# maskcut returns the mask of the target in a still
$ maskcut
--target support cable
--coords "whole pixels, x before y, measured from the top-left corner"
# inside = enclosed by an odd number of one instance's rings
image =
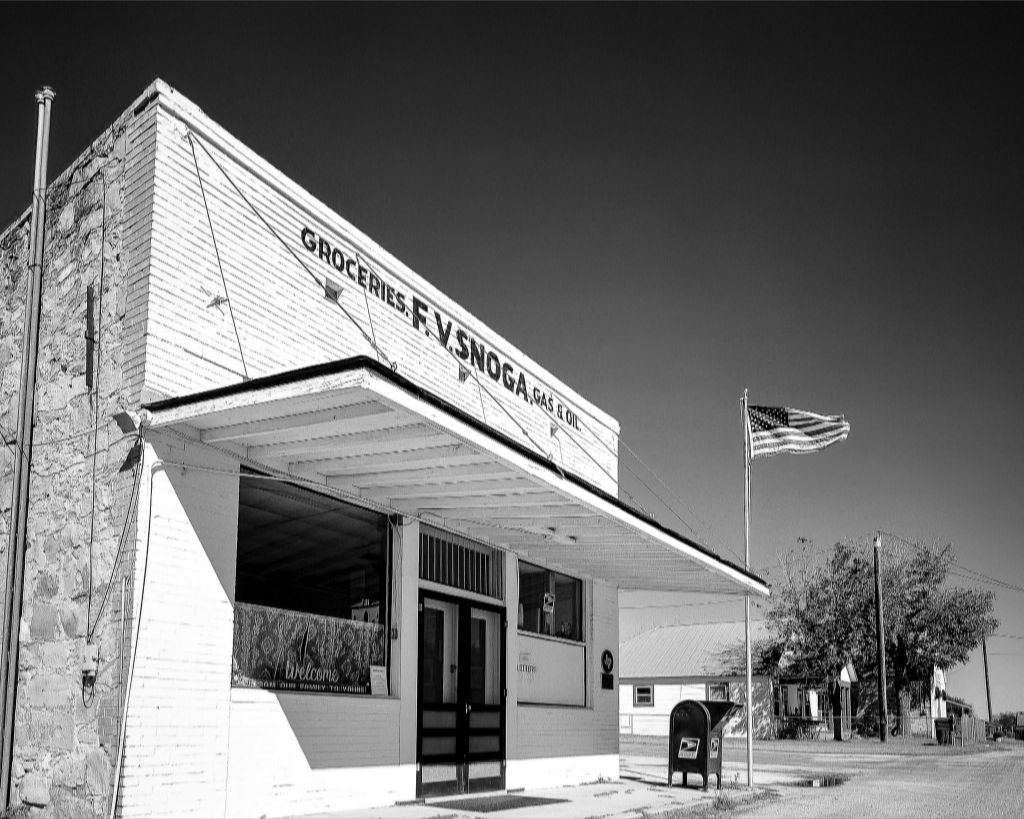
[[[251,210],[263,223],[267,229],[282,245],[321,289],[325,289],[325,284],[310,270],[292,248],[284,240],[249,199],[211,153],[202,140],[195,140],[217,168]],[[378,346],[371,337],[340,302],[334,302],[359,331],[365,340],[374,350],[379,357],[383,357],[386,364],[394,369],[394,365]],[[193,134],[189,132],[190,142]]]
[[[213,163],[242,199],[268,230],[282,245],[319,287],[323,288],[324,284],[306,265],[291,247],[284,240],[212,154],[202,140],[189,131],[188,136],[195,157],[194,144],[198,143]],[[515,416],[484,386],[476,373],[467,368],[467,372],[472,376],[480,391],[488,394],[540,453],[547,453],[547,449],[541,446]],[[373,330],[372,317],[370,321],[371,334],[367,333],[363,328],[340,302],[335,302],[358,330],[380,359],[394,370],[395,366],[377,343]],[[631,474],[656,498],[682,522],[695,538],[700,538],[698,532],[635,472],[626,464],[627,471]],[[618,486],[618,480],[564,427],[560,426],[573,441],[584,455],[592,461],[608,478],[614,485]],[[659,483],[668,488],[664,481],[643,462],[622,438],[620,434],[616,434],[618,439],[641,465],[657,479]],[[631,503],[646,515],[648,514],[641,503],[625,488],[619,487]],[[614,456],[618,455],[596,434],[592,436]],[[704,536],[711,542],[710,532],[706,524],[694,513],[705,529]],[[461,365],[453,350],[444,349]],[[563,474],[560,465],[556,464],[559,472]],[[370,316],[367,296],[367,315]],[[368,268],[372,269],[371,265],[367,262]],[[484,403],[481,399],[482,408]]]
[[[271,233],[293,257],[319,287],[325,286],[269,223],[263,215],[245,195],[231,177],[212,155],[201,140],[196,140],[200,146],[243,200]],[[340,302],[335,302],[371,346],[379,358],[383,359],[384,363],[394,369],[395,365],[379,346],[373,336],[369,335]],[[500,402],[494,399],[497,404],[523,433],[539,452],[546,452],[508,409]],[[479,386],[493,398],[489,391],[481,385],[478,377],[470,371]],[[447,351],[453,356],[455,352]]]
[[[129,528],[137,513],[138,495],[141,483],[141,456],[139,461],[135,464],[132,489],[127,508],[121,534],[118,541],[118,546],[113,561],[105,592],[97,608],[96,616],[94,621],[87,621],[87,640],[91,641],[97,629],[110,593],[119,562],[125,546],[127,544]],[[135,445],[140,447],[144,444],[141,429],[137,436]]]
[[[376,339],[374,326],[368,298],[368,289],[363,287],[364,303],[365,301],[368,322],[370,329],[372,344],[374,348],[378,353],[378,360],[380,360],[380,349],[377,343]],[[357,265],[359,265],[362,261],[361,256],[357,253],[356,255]]]
[[[187,135],[190,145],[204,206],[206,213],[218,267],[225,295],[242,366],[244,380],[248,381],[249,377],[241,344],[233,309],[233,301],[230,297],[216,239],[214,228],[199,167],[191,131]]]
[[[592,418],[593,423],[608,431],[650,475],[667,490],[675,501],[683,506],[697,521],[704,529],[699,535],[690,524],[662,497],[656,492],[627,464],[621,465],[632,475],[684,525],[697,538],[704,537],[710,545],[718,541],[718,537],[712,537],[711,527],[696,512],[691,506],[676,495],[654,470],[645,463],[622,436],[621,431],[617,431],[597,418]],[[618,453],[609,446],[596,434],[592,433],[594,438],[614,457],[618,458]],[[739,559],[739,555],[726,545],[726,549]],[[559,392],[558,397],[565,400]]]

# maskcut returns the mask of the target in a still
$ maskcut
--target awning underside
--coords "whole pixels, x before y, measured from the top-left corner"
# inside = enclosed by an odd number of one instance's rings
[[[229,451],[255,465],[322,486],[352,499],[448,528],[570,574],[607,581],[621,588],[731,594],[768,594],[763,581],[650,522],[511,446],[378,373],[364,368],[263,385],[253,381],[239,387],[150,405],[148,426],[155,429],[170,427],[185,436]]]

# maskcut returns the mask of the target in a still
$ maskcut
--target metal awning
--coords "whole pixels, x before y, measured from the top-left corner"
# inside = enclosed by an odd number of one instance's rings
[[[187,438],[230,451],[251,464],[331,489],[345,497],[441,526],[574,575],[607,581],[620,588],[768,596],[764,580],[631,509],[617,498],[556,467],[553,463],[417,386],[372,359],[361,357],[302,369],[146,405],[144,424],[152,429],[172,428]]]

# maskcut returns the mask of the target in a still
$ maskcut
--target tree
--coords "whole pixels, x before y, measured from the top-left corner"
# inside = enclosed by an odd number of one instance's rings
[[[1005,736],[1013,737],[1015,733],[1015,729],[1017,721],[1017,714],[1014,712],[1003,712],[996,715],[993,722],[997,730]]]
[[[784,646],[790,659],[790,673],[814,679],[833,679],[849,660],[864,680],[876,679],[873,546],[871,539],[836,544],[823,560],[816,559],[812,543],[800,538],[801,547],[780,557],[781,579],[773,588],[773,602],[767,618],[776,646]],[[954,562],[954,548],[883,542],[882,569],[882,602],[885,624],[885,651],[895,707],[900,709],[900,695],[916,682],[929,686],[934,666],[946,669],[966,662],[972,650],[998,626],[992,615],[993,593],[950,585],[949,571]]]

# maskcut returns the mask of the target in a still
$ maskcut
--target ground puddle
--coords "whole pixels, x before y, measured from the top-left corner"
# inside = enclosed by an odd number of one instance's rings
[[[796,784],[801,787],[821,788],[838,786],[844,784],[850,777],[837,775],[824,775],[805,779],[798,781]]]

